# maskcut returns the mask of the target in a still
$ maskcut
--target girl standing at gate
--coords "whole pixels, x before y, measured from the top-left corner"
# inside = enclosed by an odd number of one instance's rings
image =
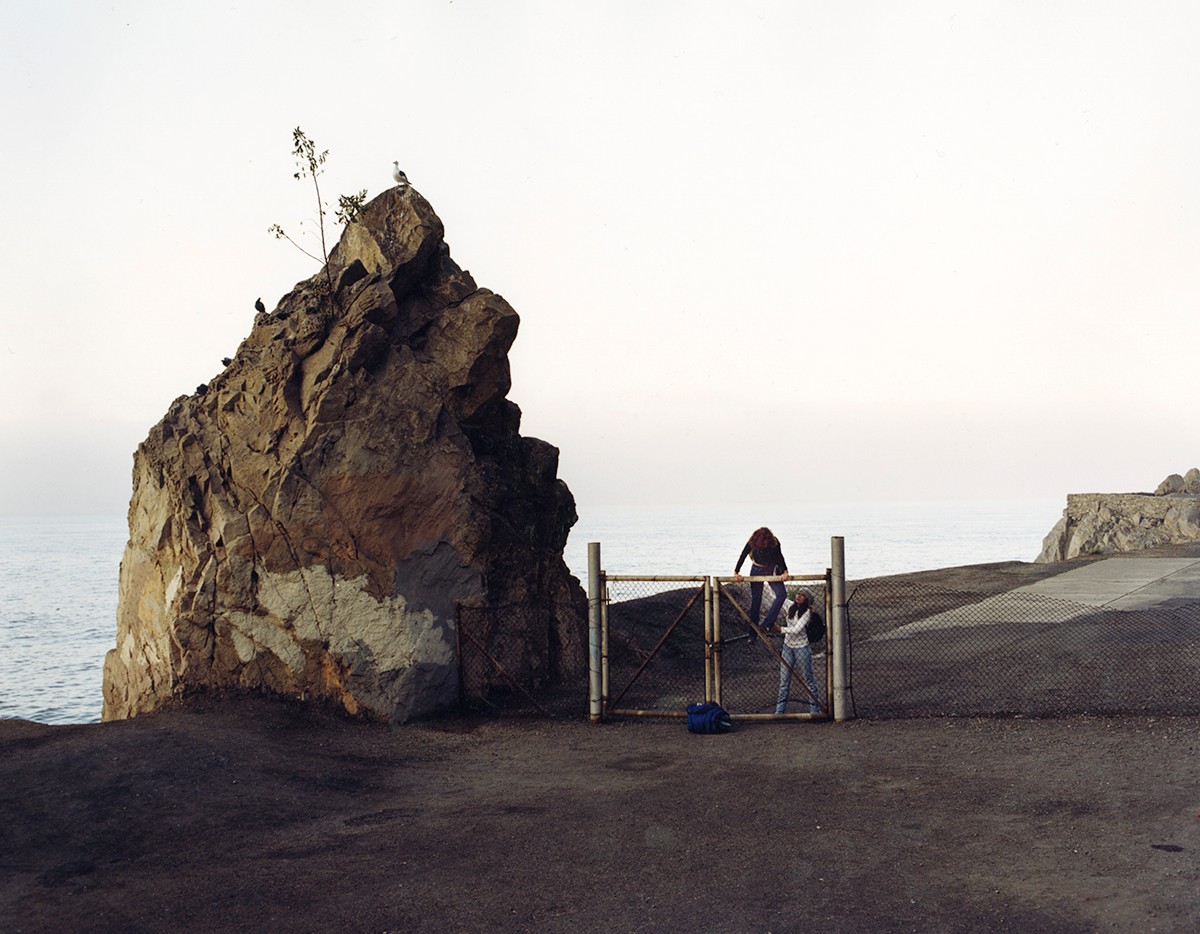
[[[751,558],[750,577],[780,575],[785,582],[788,577],[786,562],[782,554],[779,541],[769,528],[762,527],[753,532],[743,549],[735,567],[735,578],[739,581],[743,580],[740,570],[747,556]],[[783,583],[778,581],[769,583],[775,596],[763,622],[765,628],[771,631],[786,599],[786,590]],[[763,583],[751,581],[751,602],[749,616],[752,623],[757,626],[763,592]]]
[[[820,714],[818,690],[814,674],[812,650],[807,635],[807,627],[812,613],[811,594],[806,589],[800,589],[793,595],[793,602],[787,613],[787,623],[780,628],[784,635],[784,644],[782,649],[779,685],[775,714],[785,714],[793,671],[801,677],[808,689],[809,713]]]

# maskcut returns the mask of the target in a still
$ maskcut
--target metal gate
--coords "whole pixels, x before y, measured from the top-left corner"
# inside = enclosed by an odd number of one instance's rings
[[[800,669],[784,661],[782,635],[751,623],[747,610],[751,584],[768,584],[782,580],[776,577],[635,576],[601,574],[601,608],[600,677],[603,716],[685,717],[689,703],[714,700],[726,708],[733,719],[828,719],[832,672],[829,657],[820,644],[813,651],[817,697],[813,698]],[[789,589],[802,585],[812,593],[813,603],[830,620],[830,571],[823,574],[788,577]],[[785,713],[774,713],[780,692],[784,692]],[[727,620],[722,631],[722,611]]]
[[[601,641],[602,704],[605,715],[684,717],[688,703],[709,699],[707,689],[710,652],[707,633],[711,632],[711,582],[706,576],[602,576]]]

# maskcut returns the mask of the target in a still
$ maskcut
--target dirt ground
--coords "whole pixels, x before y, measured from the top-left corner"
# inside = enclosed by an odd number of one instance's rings
[[[679,720],[625,721],[594,726],[582,721],[441,719],[389,729],[266,698],[204,698],[131,721],[56,727],[0,720],[0,931],[481,931],[1188,931],[1200,929],[1200,718],[929,719],[833,723],[749,722],[721,736],[693,736]]]

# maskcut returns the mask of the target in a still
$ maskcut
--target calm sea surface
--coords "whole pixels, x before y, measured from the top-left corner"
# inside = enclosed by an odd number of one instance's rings
[[[668,507],[591,506],[574,527],[565,553],[568,566],[585,581],[588,542],[600,542],[603,569],[612,574],[730,574],[750,533],[761,525],[774,530],[792,573],[822,573],[830,564],[832,536],[845,538],[846,577],[853,579],[971,564],[1011,560],[1032,561],[1040,551],[1043,539],[1062,514],[1064,501],[1033,500],[980,502],[909,503],[799,504],[768,506]]]
[[[587,543],[600,542],[604,569],[610,573],[659,575],[730,574],[749,533],[762,524],[776,531],[792,573],[821,573],[830,563],[830,536],[844,536],[847,576],[852,579],[951,566],[1009,560],[1031,561],[1040,551],[1042,540],[1061,514],[1066,499],[1055,501],[849,504],[695,507],[669,506],[591,506],[584,509],[567,545],[566,563],[586,587]],[[29,719],[45,723],[84,723],[100,721],[103,654],[114,645],[119,563],[128,533],[124,517],[104,518],[0,518],[0,717]]]
[[[99,721],[102,703],[101,687],[104,652],[114,646],[119,564],[128,532],[123,518],[88,518],[0,518],[0,717],[14,717],[48,723],[79,723]]]

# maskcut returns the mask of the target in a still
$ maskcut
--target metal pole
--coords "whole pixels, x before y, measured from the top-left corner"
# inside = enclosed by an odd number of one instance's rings
[[[832,713],[835,722],[842,722],[850,717],[848,700],[846,660],[847,634],[845,622],[846,613],[844,537],[834,535],[831,539],[832,611],[830,622],[829,649],[832,654],[833,677],[832,700]]]
[[[602,720],[608,717],[609,711],[610,672],[609,651],[609,600],[608,577],[602,568],[600,573],[601,581],[601,675]]]
[[[601,682],[601,574],[600,542],[588,543],[588,587],[589,609],[589,680],[590,722],[599,723],[602,717]]]
[[[721,679],[721,635],[720,616],[721,586],[719,578],[716,582],[716,588],[713,598],[713,627],[712,632],[713,636],[712,693],[711,699],[718,704],[722,704]]]
[[[833,674],[832,629],[833,586],[832,581],[832,572],[831,568],[826,568],[824,592],[825,596],[824,611],[829,627],[826,639],[825,664],[825,678],[824,715],[831,720],[833,716],[832,697]]]
[[[713,620],[712,616],[713,606],[713,597],[712,578],[707,577],[704,584],[704,638],[705,664],[704,699],[707,703],[712,700],[712,664]]]

